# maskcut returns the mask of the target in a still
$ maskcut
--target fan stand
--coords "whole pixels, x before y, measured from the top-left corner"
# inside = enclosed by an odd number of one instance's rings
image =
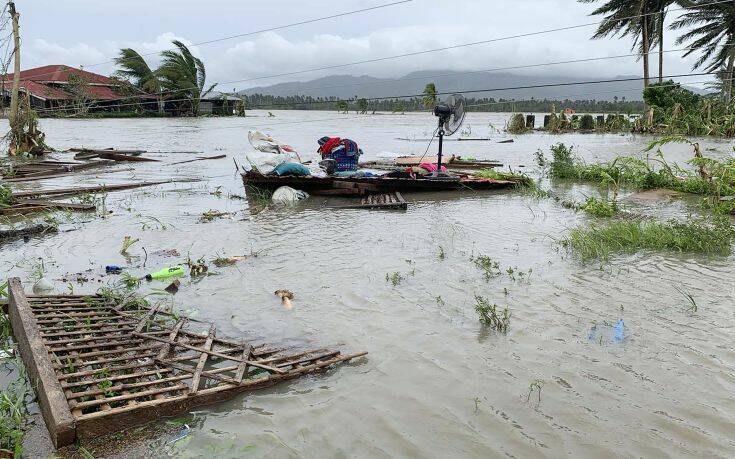
[[[443,143],[443,138],[445,134],[444,128],[444,124],[448,121],[449,117],[448,115],[440,115],[439,118],[438,136],[439,140],[438,148],[437,165],[437,170],[428,176],[428,177],[432,179],[445,180],[455,180],[456,178],[445,173],[441,172],[442,163]]]

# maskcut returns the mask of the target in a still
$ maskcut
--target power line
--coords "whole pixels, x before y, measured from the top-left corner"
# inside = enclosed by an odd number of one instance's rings
[[[499,67],[488,69],[437,74],[406,78],[406,77],[386,79],[376,82],[358,83],[302,88],[302,91],[318,90],[360,86],[368,86],[386,84],[393,82],[421,80],[425,80],[431,78],[451,77],[459,75],[466,75],[495,72],[500,71],[526,69],[547,66],[568,64],[590,62],[629,57],[638,57],[636,52],[627,54],[570,60],[511,66],[503,67]],[[683,51],[688,51],[694,47],[686,47],[677,49],[664,50],[663,53],[669,53]]]
[[[251,78],[227,82],[218,84],[226,84],[241,83],[286,76],[291,76],[325,70],[329,70],[362,64],[379,62],[449,50],[492,43],[514,39],[565,31],[597,25],[601,24],[605,20],[601,21],[568,26],[548,29],[532,32],[507,36],[472,42],[425,50],[365,60],[301,70]],[[656,12],[630,16],[616,19],[621,20],[631,19],[655,14],[659,14]],[[705,4],[710,5],[729,2],[734,0],[721,0]],[[686,8],[669,9],[671,11],[687,10]]]
[[[260,34],[271,31],[282,30],[288,28],[304,25],[347,16],[412,2],[414,0],[400,0],[394,2],[335,14],[301,21],[284,25],[272,27],[234,35],[193,43],[189,46],[201,46],[233,39]],[[116,62],[116,58],[113,58],[106,61],[90,64],[82,65],[81,67],[89,68]],[[151,56],[159,53],[163,50],[141,54],[141,57]],[[35,77],[51,75],[56,72],[47,72],[49,73],[36,75]]]

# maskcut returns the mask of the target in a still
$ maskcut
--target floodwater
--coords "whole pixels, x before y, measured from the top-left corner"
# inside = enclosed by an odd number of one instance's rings
[[[735,456],[735,356],[735,258],[642,253],[613,258],[608,264],[582,263],[557,243],[573,227],[590,223],[589,217],[516,191],[447,194],[406,194],[410,204],[406,212],[328,209],[340,201],[314,197],[292,209],[261,209],[227,195],[245,193],[232,159],[243,164],[248,129],[261,129],[309,153],[323,135],[338,135],[358,141],[369,159],[385,154],[422,154],[427,142],[396,139],[428,137],[436,125],[431,115],[338,115],[334,113],[278,111],[273,119],[258,111],[250,118],[215,119],[41,120],[49,144],[55,147],[141,148],[150,151],[200,151],[203,155],[228,154],[228,159],[170,166],[166,164],[193,158],[193,154],[150,154],[164,163],[131,163],[136,170],[34,182],[26,187],[96,184],[175,177],[201,178],[205,181],[110,193],[104,199],[108,217],[58,214],[60,234],[2,245],[1,276],[30,277],[42,259],[46,277],[55,281],[59,292],[88,293],[116,278],[104,276],[104,265],[124,265],[139,276],[184,259],[259,253],[254,257],[193,283],[187,277],[174,299],[176,308],[214,322],[222,334],[261,342],[340,347],[346,351],[370,351],[368,356],[347,365],[195,411],[189,437],[173,444],[153,443],[149,456],[214,457],[729,457]],[[507,114],[468,114],[472,137],[492,136],[492,141],[446,143],[448,152],[496,160],[534,175],[534,152],[560,142],[575,145],[579,154],[590,160],[604,160],[622,154],[638,154],[652,138],[621,135],[508,136],[489,127],[503,128]],[[507,335],[482,328],[474,310],[476,294],[512,311]],[[697,207],[682,201],[634,202],[623,195],[625,208],[648,215],[684,218]],[[498,261],[504,274],[488,281],[469,258],[484,255]],[[732,154],[732,141],[702,140],[703,152],[719,158]],[[283,287],[295,292],[294,309],[286,312],[272,292]],[[664,147],[667,159],[684,162],[692,154],[685,144]],[[560,186],[557,192],[578,198],[599,192],[592,187]],[[234,216],[200,224],[199,215],[213,208]],[[140,238],[127,259],[118,253],[125,235]],[[68,273],[83,273],[91,281],[83,284],[58,281]],[[623,318],[625,339],[615,341],[612,326]],[[157,251],[176,248],[182,258],[167,258]],[[385,276],[396,272],[404,279],[395,287]],[[699,308],[693,313],[683,292],[691,294]],[[166,285],[153,282],[142,287],[144,293]],[[514,144],[495,143],[513,137]]]

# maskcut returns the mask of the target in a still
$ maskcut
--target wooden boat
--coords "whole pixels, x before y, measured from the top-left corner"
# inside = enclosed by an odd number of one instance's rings
[[[455,176],[450,179],[442,180],[423,178],[394,178],[382,176],[353,178],[345,177],[285,176],[265,175],[252,171],[241,174],[245,188],[250,187],[269,190],[274,190],[282,186],[288,186],[311,194],[322,195],[349,196],[380,193],[405,192],[451,191],[464,189],[477,190],[487,190],[511,188],[517,185],[516,181],[490,179],[467,176]]]

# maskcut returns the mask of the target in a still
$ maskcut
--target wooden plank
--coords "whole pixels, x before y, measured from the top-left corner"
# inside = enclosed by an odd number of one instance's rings
[[[182,317],[176,324],[171,331],[169,336],[169,340],[175,342],[177,336],[179,332],[185,323],[187,319]],[[171,345],[167,343],[161,347],[159,352],[158,359],[162,360],[167,358],[171,350]]]
[[[12,194],[12,199],[40,196],[69,195],[95,192],[106,192],[124,190],[173,183],[186,183],[200,181],[197,179],[180,179],[176,180],[154,181],[145,182],[116,184],[112,184],[84,187],[75,187],[18,192]]]
[[[203,352],[200,356],[197,364],[192,382],[190,394],[194,394],[198,391],[201,375],[208,358],[209,354]],[[214,337],[215,333],[215,326],[212,324],[209,329],[207,338],[205,343],[203,347],[204,350],[209,351],[211,350]]]
[[[171,360],[157,360],[160,364],[169,366],[175,369],[189,373],[196,377],[197,372],[196,368],[191,367],[174,362]],[[202,370],[198,372],[200,376],[202,376],[231,384],[235,384],[239,383],[234,379],[214,373]],[[190,396],[196,394],[196,390],[194,393],[189,393]],[[192,384],[192,392],[194,386]]]
[[[252,347],[248,344],[246,344],[242,354],[242,359],[243,361],[239,363],[236,372],[235,380],[239,383],[241,383],[247,371],[247,360],[251,359]]]
[[[180,391],[188,389],[188,386],[184,384],[178,384],[178,385],[144,391],[117,396],[100,398],[101,399],[77,403],[74,407],[74,409],[82,409],[116,402],[129,400],[141,397],[145,397],[163,393]]]
[[[135,328],[133,332],[135,333],[140,332],[149,324],[149,322],[157,312],[159,308],[160,304],[159,304],[149,310],[147,314],[140,320],[138,324]]]
[[[107,422],[107,418],[111,414],[104,412],[95,412],[82,415],[77,418],[78,434],[82,439],[94,438],[107,433],[148,422],[153,418],[177,416],[199,406],[209,405],[221,401],[226,400],[239,393],[270,387],[278,382],[289,379],[368,354],[363,352],[338,357],[294,370],[284,375],[275,375],[271,374],[236,385],[220,385],[199,391],[195,396],[183,395],[176,397],[142,402],[134,406],[127,406],[113,409],[115,423]]]
[[[159,160],[140,156],[130,155],[124,154],[116,152],[104,152],[97,154],[97,157],[111,160],[115,161],[128,162],[162,162]]]
[[[221,159],[226,158],[226,155],[222,154],[223,155],[219,155],[207,157],[197,157],[199,158],[189,160],[171,163],[168,165],[176,165],[205,160],[210,160]]]
[[[54,371],[52,362],[44,344],[32,311],[26,298],[19,278],[10,278],[9,282],[9,314],[13,332],[17,341],[19,350],[32,384],[36,391],[38,401],[53,444],[57,447],[73,444],[76,440],[76,426],[63,391]]]
[[[142,337],[165,343],[174,346],[183,347],[192,350],[206,353],[210,355],[218,357],[222,359],[235,361],[238,362],[243,362],[242,359],[218,352],[204,349],[184,343],[178,342],[141,333],[133,333],[133,335]],[[248,364],[272,372],[281,374],[285,373],[283,370],[265,365],[260,364],[255,361],[244,361]]]

